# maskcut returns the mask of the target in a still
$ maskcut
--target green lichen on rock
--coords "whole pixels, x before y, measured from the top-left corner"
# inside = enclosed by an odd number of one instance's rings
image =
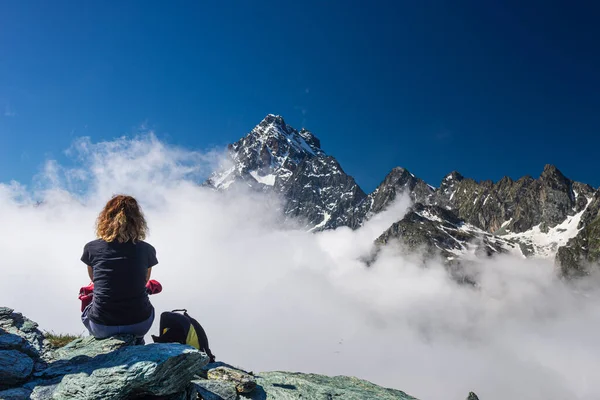
[[[330,377],[323,375],[275,371],[262,373],[257,375],[257,382],[259,386],[252,394],[240,395],[240,399],[247,399],[256,400],[261,399],[268,400],[272,399],[283,400],[308,399],[321,400],[337,399],[352,400],[377,399],[382,400],[417,400],[414,398],[399,390],[385,388],[355,377],[339,376]]]

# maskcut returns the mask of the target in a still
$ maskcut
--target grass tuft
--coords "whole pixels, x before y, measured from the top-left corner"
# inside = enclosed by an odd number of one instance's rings
[[[82,337],[82,335],[62,334],[58,334],[54,332],[46,332],[43,334],[53,348],[59,348],[63,347],[69,343],[74,340]]]

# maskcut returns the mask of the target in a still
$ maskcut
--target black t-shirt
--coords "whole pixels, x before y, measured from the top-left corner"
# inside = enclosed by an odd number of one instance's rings
[[[150,317],[153,311],[145,286],[147,273],[147,269],[157,264],[156,251],[153,246],[143,241],[119,243],[118,241],[108,242],[101,239],[97,239],[86,244],[81,259],[85,264],[93,268],[93,274],[94,290],[92,306],[88,313],[90,319],[97,324],[111,326],[135,324],[144,321]]]

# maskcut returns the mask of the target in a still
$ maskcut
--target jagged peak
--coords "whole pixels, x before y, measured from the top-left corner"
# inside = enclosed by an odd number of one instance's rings
[[[285,126],[285,122],[282,116],[274,114],[267,114],[267,115],[261,122],[261,123],[264,122],[269,123],[267,124],[276,123]]]
[[[544,179],[545,178],[558,178],[562,180],[569,180],[564,175],[557,167],[552,164],[546,164],[542,173],[541,172],[540,178]]]
[[[391,170],[390,174],[394,173],[398,173],[402,174],[403,173],[408,172],[408,170],[402,167],[398,166],[396,167],[395,167]]]
[[[384,182],[386,182],[392,180],[402,179],[413,180],[421,180],[418,178],[407,169],[399,166],[397,166],[392,169],[386,176],[384,180]]]
[[[267,128],[271,127],[275,127],[275,132],[283,132],[287,133],[288,128],[292,128],[285,123],[285,121],[282,116],[277,115],[273,114],[268,114],[252,131],[251,133],[258,134],[263,134],[272,132],[272,130]]]
[[[457,171],[452,171],[452,172],[448,174],[444,177],[442,182],[453,181],[460,181],[464,179],[464,177]]]
[[[304,138],[307,143],[312,146],[318,149],[321,149],[321,145],[320,141],[312,132],[308,130],[303,127],[299,132],[299,135],[303,138]]]
[[[249,136],[254,136],[262,142],[269,137],[274,137],[278,139],[290,139],[307,152],[316,155],[324,154],[321,148],[320,140],[311,132],[304,128],[299,131],[290,125],[287,124],[282,116],[273,114],[268,114],[249,134]]]

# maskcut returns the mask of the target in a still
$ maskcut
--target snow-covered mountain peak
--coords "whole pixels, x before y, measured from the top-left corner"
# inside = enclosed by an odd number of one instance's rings
[[[283,117],[269,113],[248,135],[254,137],[256,141],[262,144],[266,144],[269,149],[277,152],[281,146],[287,151],[288,147],[292,147],[295,152],[304,153],[308,156],[324,155],[324,152],[320,149],[320,140],[309,131],[304,129],[298,131],[291,126],[286,124]],[[245,145],[250,144],[246,140]]]
[[[230,166],[214,173],[205,184],[220,190],[226,189],[233,185],[243,185],[264,191],[273,191],[284,199],[282,211],[285,216],[295,218],[304,222],[311,231],[326,229],[350,224],[353,209],[363,200],[366,195],[351,177],[345,173],[335,158],[327,155],[320,147],[320,141],[316,136],[306,129],[297,130],[286,123],[281,116],[269,114],[249,133],[237,142],[228,146]]]
[[[280,115],[269,114],[251,131],[237,142],[228,146],[231,167],[215,172],[209,179],[207,184],[218,189],[224,189],[235,183],[243,183],[252,187],[259,187],[280,185],[287,180],[304,160],[325,155],[321,148],[319,139],[306,129],[299,131],[286,123]]]

